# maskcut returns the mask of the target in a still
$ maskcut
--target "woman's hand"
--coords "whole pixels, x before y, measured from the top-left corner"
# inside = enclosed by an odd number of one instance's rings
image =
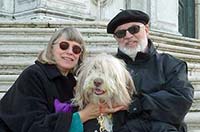
[[[91,104],[91,103],[87,105],[83,110],[79,111],[79,114],[82,121],[82,123],[86,122],[87,120],[96,118],[100,115],[100,111],[99,106],[98,104]]]
[[[128,106],[113,106],[112,108],[108,108],[110,107],[106,104],[93,104],[91,103],[87,105],[83,110],[79,111],[80,119],[81,117],[82,123],[83,123],[91,119],[92,119],[96,118],[102,114],[111,114],[121,110],[127,110]]]

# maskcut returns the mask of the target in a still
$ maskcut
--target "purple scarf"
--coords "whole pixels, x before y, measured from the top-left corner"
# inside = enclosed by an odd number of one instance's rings
[[[67,113],[68,112],[72,112],[72,104],[70,103],[65,102],[63,103],[61,102],[57,99],[54,100],[54,106],[56,114],[58,112],[63,112]]]

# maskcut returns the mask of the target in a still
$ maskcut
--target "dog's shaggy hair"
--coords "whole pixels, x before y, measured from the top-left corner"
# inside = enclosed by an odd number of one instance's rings
[[[73,99],[73,103],[77,105],[81,111],[89,102],[97,104],[100,103],[105,103],[111,108],[118,105],[123,105],[128,106],[131,102],[132,98],[131,98],[133,93],[135,93],[135,89],[134,84],[131,77],[129,73],[126,69],[125,63],[121,60],[118,59],[111,55],[106,54],[104,53],[105,54],[100,54],[95,57],[92,57],[87,60],[83,61],[82,65],[78,71],[77,81],[77,85],[75,91],[75,98]],[[109,115],[104,115],[103,118],[104,121],[102,122],[97,118],[99,124],[99,128],[93,128],[95,129],[91,128],[97,125],[88,124],[90,125],[86,125],[86,129],[83,131],[89,131],[87,132],[93,131],[99,129],[100,131],[104,131],[105,130],[109,132],[112,132],[113,126],[112,120]],[[87,126],[89,126],[89,130],[88,128]],[[90,123],[93,122],[92,120]]]
[[[96,56],[97,57],[92,57],[85,61],[83,63],[79,70],[77,78],[77,85],[75,93],[75,97],[74,100],[81,110],[82,109],[90,102],[95,103],[107,103],[110,108],[114,105],[124,105],[128,106],[131,101],[131,97],[135,90],[134,84],[131,77],[129,73],[126,69],[125,67],[125,63],[123,61],[116,58],[114,56],[103,53]]]

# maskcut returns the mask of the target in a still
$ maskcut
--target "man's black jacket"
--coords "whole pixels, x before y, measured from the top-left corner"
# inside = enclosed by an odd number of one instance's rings
[[[137,97],[135,97],[131,106],[129,110],[131,119],[135,119],[139,118],[151,121],[158,121],[167,123],[171,124],[175,126],[179,126],[183,121],[185,116],[189,110],[192,104],[193,100],[194,89],[191,84],[188,80],[187,68],[187,64],[183,61],[165,53],[158,53],[150,40],[148,40],[148,53],[138,53],[134,62],[130,57],[118,50],[117,57],[124,60],[131,75],[134,81],[134,83],[138,93]]]

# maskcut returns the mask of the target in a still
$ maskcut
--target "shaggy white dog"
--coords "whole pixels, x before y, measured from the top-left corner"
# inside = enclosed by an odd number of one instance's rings
[[[135,91],[134,83],[133,82],[131,77],[129,73],[126,69],[125,63],[122,61],[114,57],[114,56],[103,53],[96,56],[97,57],[92,57],[84,61],[80,68],[78,72],[77,81],[77,86],[75,90],[75,97],[73,101],[76,105],[78,105],[80,109],[83,109],[89,102],[96,103],[105,103],[111,108],[115,105],[124,105],[128,106],[131,102],[132,98],[131,100],[132,95]],[[100,131],[104,131],[105,130],[109,132],[113,131],[112,130],[112,121],[110,117],[101,117],[97,119],[100,125]]]

